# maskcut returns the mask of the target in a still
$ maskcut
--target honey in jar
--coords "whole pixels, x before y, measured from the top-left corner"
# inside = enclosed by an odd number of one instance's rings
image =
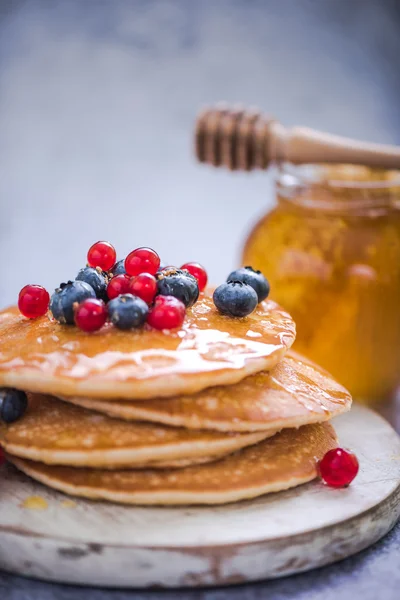
[[[372,403],[390,395],[400,382],[400,172],[371,170],[366,167],[309,165],[300,167],[288,166],[280,169],[276,178],[277,204],[252,230],[243,251],[243,264],[262,270],[270,280],[272,297],[291,313],[297,325],[297,339],[294,348],[327,369],[358,398]]]

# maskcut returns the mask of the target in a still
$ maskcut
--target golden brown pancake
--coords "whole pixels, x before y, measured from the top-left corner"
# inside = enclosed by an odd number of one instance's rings
[[[251,376],[232,386],[212,387],[190,396],[178,396],[171,398],[159,398],[146,401],[109,401],[87,398],[64,398],[70,402],[119,418],[129,420],[143,420],[196,429],[210,429],[222,431],[274,431],[327,420],[350,409],[352,396],[326,372],[316,365],[290,350],[283,360],[269,372],[262,372]]]
[[[336,436],[331,424],[323,423],[303,427],[298,430],[287,430],[255,445],[244,449],[218,461],[199,466],[193,466],[181,469],[156,470],[152,469],[112,471],[55,466],[51,466],[9,456],[9,460],[28,475],[48,486],[72,495],[121,503],[157,505],[208,504],[221,504],[255,497],[268,493],[287,489],[312,480],[317,476],[317,463],[329,449],[336,447]]]
[[[150,468],[154,469],[175,468],[181,468],[193,465],[203,464],[217,460],[224,456],[228,455],[230,453],[227,453],[223,455],[195,457],[184,459],[172,459],[164,461],[158,461],[136,464],[134,466],[135,469],[146,469]]]
[[[273,434],[268,432],[242,433],[226,433],[207,431],[189,430],[156,424],[128,422],[115,419],[63,402],[48,396],[30,394],[27,412],[21,419],[9,425],[0,424],[0,443],[10,454],[51,464],[108,468],[141,467],[149,465],[168,466],[180,466],[194,462],[212,460],[259,441]]]
[[[143,399],[193,393],[212,385],[225,385],[235,383],[252,373],[271,368],[281,360],[295,339],[295,325],[290,316],[274,302],[269,300],[260,304],[254,313],[241,319],[224,316],[217,311],[210,297],[203,296],[188,312],[181,330],[157,331],[146,327],[136,331],[121,331],[110,325],[95,333],[85,333],[72,326],[61,325],[46,316],[35,320],[24,319],[14,307],[0,313],[0,385],[58,396],[84,396],[110,399],[114,398]]]

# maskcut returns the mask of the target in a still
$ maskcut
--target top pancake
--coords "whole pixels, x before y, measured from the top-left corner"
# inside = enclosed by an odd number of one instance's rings
[[[190,310],[181,329],[170,331],[158,331],[147,328],[135,331],[121,331],[109,325],[96,333],[87,334],[72,326],[61,325],[46,316],[35,320],[28,320],[21,316],[17,308],[13,307],[0,313],[0,385],[58,396],[85,396],[110,399],[115,398],[144,399],[194,393],[212,385],[226,385],[236,383],[248,375],[271,368],[280,361],[295,339],[295,325],[289,314],[271,300],[261,303],[253,314],[241,319],[224,316],[217,311],[210,297],[203,295]]]

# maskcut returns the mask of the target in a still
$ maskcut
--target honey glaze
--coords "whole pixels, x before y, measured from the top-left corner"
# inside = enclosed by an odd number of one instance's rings
[[[351,396],[347,390],[336,381],[330,377],[328,373],[315,364],[293,351],[291,351],[290,355],[273,369],[268,375],[268,387],[280,391],[294,399],[307,411],[312,412],[333,412],[336,405],[343,406],[350,405],[351,401]]]
[[[181,330],[158,331],[147,328],[126,332],[107,325],[96,334],[87,334],[72,326],[63,326],[45,316],[31,321],[22,317],[14,307],[0,314],[0,384],[56,394],[75,394],[80,391],[85,391],[96,397],[114,397],[145,398],[157,394],[169,396],[177,392],[190,393],[214,383],[230,383],[260,369],[273,367],[293,343],[295,336],[295,326],[291,317],[274,302],[269,300],[260,304],[254,313],[243,319],[230,318],[219,314],[210,297],[203,296],[193,308],[189,310]],[[175,376],[174,384],[168,385],[168,376]],[[217,372],[227,375],[216,381]],[[213,373],[212,379],[198,376]],[[187,378],[186,382],[175,377],[181,375]],[[129,385],[113,387],[116,383]],[[149,387],[146,383],[151,381],[155,384]],[[193,385],[188,384],[189,377]]]

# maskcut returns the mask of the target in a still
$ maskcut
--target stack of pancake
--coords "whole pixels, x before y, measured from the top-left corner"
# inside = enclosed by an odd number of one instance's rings
[[[108,325],[95,334],[87,334],[71,326],[63,326],[45,316],[29,322],[14,307],[0,313],[0,386],[27,390],[29,403],[26,413],[16,423],[0,425],[0,441],[10,462],[23,472],[46,485],[72,495],[132,504],[221,504],[290,488],[317,477],[317,463],[328,450],[337,446],[336,435],[328,419],[349,409],[351,404],[350,394],[326,373],[305,359],[289,350],[295,338],[295,324],[289,315],[271,300],[262,302],[251,316],[239,319],[220,315],[207,293],[189,310],[183,327],[178,331],[120,331]]]

